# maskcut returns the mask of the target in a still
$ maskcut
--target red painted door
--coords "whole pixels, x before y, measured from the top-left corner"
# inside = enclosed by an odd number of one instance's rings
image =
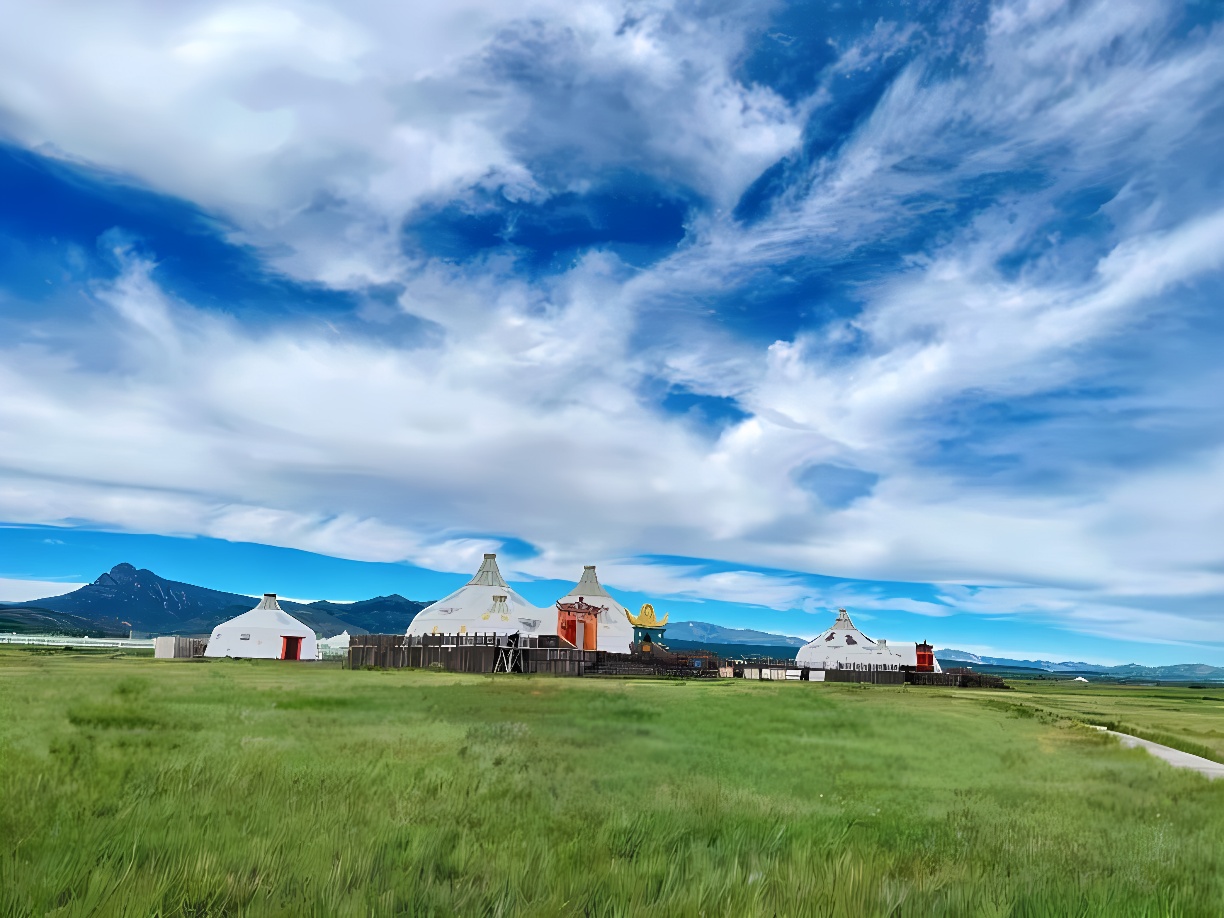
[[[295,637],[283,636],[282,654],[281,659],[286,660],[299,660],[300,657],[302,637]]]

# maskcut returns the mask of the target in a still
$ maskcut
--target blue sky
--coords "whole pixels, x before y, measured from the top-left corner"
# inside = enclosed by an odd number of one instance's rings
[[[349,600],[388,591],[429,599],[470,572],[488,549],[539,603],[590,562],[629,598],[674,603],[677,617],[812,635],[844,604],[880,635],[1005,654],[1111,661],[1224,663],[1224,170],[1224,25],[1216,3],[724,3],[462,2],[443,4],[138,4],[120,16],[100,5],[20,10],[0,41],[0,594],[29,599],[127,560],[175,578],[242,591]]]

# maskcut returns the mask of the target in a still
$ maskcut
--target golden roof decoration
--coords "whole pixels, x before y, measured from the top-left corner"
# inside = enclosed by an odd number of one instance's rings
[[[641,606],[638,616],[634,616],[626,610],[627,617],[633,625],[641,627],[661,627],[667,624],[668,618],[670,613],[665,614],[661,620],[657,620],[653,605],[647,602]]]

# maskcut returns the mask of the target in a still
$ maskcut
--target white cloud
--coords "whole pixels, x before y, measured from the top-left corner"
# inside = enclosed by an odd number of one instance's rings
[[[396,278],[403,310],[431,324],[411,349],[371,337],[296,326],[252,328],[172,300],[131,252],[117,282],[94,290],[102,366],[46,342],[0,344],[0,518],[34,523],[81,517],[114,527],[267,542],[343,556],[468,571],[498,533],[531,541],[542,553],[518,565],[529,576],[564,576],[593,559],[616,586],[780,607],[843,605],[941,615],[957,609],[1061,617],[1083,631],[1158,639],[1191,626],[1213,641],[1219,630],[1203,609],[1224,592],[1219,544],[1224,447],[1218,437],[1145,466],[1093,468],[1072,491],[971,482],[925,452],[945,436],[976,437],[948,406],[1023,398],[1109,375],[1099,351],[1151,317],[1176,313],[1193,285],[1220,283],[1224,200],[1184,176],[1203,169],[1211,108],[1224,84],[1224,42],[1218,28],[1170,41],[1170,4],[997,4],[979,51],[943,73],[919,54],[842,147],[811,163],[764,219],[747,229],[725,214],[755,175],[798,144],[802,119],[832,103],[828,85],[797,107],[734,77],[748,19],[702,20],[667,7],[628,12],[616,3],[453,7],[161,5],[123,20],[86,5],[66,30],[63,15],[23,7],[22,28],[0,35],[0,108],[12,136],[120,171],[228,214],[243,239],[276,244],[279,266],[338,287]],[[682,250],[654,268],[633,272],[610,255],[591,254],[565,275],[529,281],[498,259],[463,266],[405,263],[397,233],[411,208],[481,182],[529,201],[547,194],[528,152],[582,150],[577,160],[676,178],[710,198]],[[861,313],[766,347],[717,326],[693,304],[752,285],[758,270],[794,259],[853,263],[859,251],[900,240],[928,219],[937,227],[892,274],[856,287]],[[643,405],[640,386],[649,375],[738,400],[756,415],[715,437]],[[756,567],[944,584],[944,605],[852,586],[815,592],[802,577],[636,563],[642,553],[716,558]],[[872,493],[840,511],[823,511],[794,483],[796,471],[813,462],[855,465],[882,476]],[[1065,195],[1095,187],[1122,188],[1101,210],[1107,228],[1089,240],[1050,238]],[[893,58],[917,40],[915,30],[883,24],[844,52],[838,76]],[[504,69],[520,57],[573,78],[533,94]],[[976,203],[974,183],[1027,170],[1043,174]],[[999,260],[1030,245],[1047,252],[1011,272]],[[1030,463],[1040,444],[1020,430],[1008,443]]]
[[[745,25],[733,15],[708,20],[665,5],[641,15],[618,0],[490,2],[326,5],[287,1],[255,5],[135,3],[121,16],[97,4],[25,5],[9,13],[10,27],[0,35],[0,129],[24,144],[117,171],[220,212],[237,223],[237,235],[275,252],[277,265],[302,277],[342,286],[393,280],[408,270],[397,241],[398,225],[414,206],[478,182],[539,194],[522,148],[545,140],[584,146],[601,163],[597,140],[635,133],[645,141],[637,165],[682,174],[715,198],[732,202],[746,183],[799,140],[799,116],[767,88],[741,85],[731,73]],[[535,111],[532,92],[497,72],[497,55],[518,56],[541,70],[576,107],[571,111]]]
[[[85,585],[84,583],[0,578],[0,602],[23,602],[35,599],[59,595],[69,592]]]

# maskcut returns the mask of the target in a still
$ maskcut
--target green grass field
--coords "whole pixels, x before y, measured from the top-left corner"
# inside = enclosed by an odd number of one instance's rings
[[[281,915],[1180,915],[1224,915],[1224,784],[1175,770],[1075,723],[1102,713],[1217,747],[1223,704],[1199,700],[1213,691],[1031,686],[1003,692],[726,680],[704,684],[370,672],[278,663],[193,663],[0,649],[0,915]]]
[[[1016,682],[1019,689],[1011,698],[1055,717],[1070,717],[1105,726],[1188,751],[1224,763],[1224,686],[1209,688],[1191,688],[1183,686],[1130,686],[1074,683]]]

